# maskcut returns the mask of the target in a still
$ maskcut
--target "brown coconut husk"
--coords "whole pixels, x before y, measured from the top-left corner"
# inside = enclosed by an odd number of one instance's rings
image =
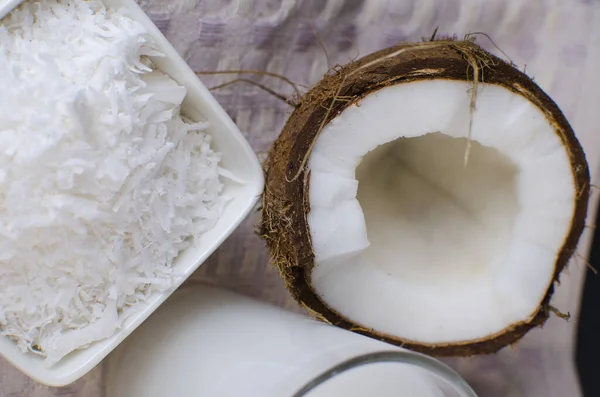
[[[553,100],[526,75],[507,62],[485,51],[472,41],[439,40],[430,42],[406,43],[374,53],[344,66],[327,75],[301,99],[301,103],[290,116],[281,134],[272,147],[265,165],[266,186],[262,204],[262,220],[258,231],[266,242],[269,250],[271,263],[278,269],[294,298],[316,317],[333,325],[423,353],[440,356],[455,355],[463,356],[496,352],[503,347],[515,343],[533,328],[542,326],[555,309],[549,305],[554,289],[554,284],[574,253],[584,227],[590,188],[588,167],[584,153],[569,123]],[[476,107],[477,84],[481,82],[500,85],[532,102],[544,113],[563,143],[569,157],[578,193],[570,231],[557,257],[553,281],[536,313],[525,322],[514,324],[498,333],[483,339],[436,345],[407,340],[384,334],[352,322],[327,306],[312,289],[310,277],[314,259],[306,217],[310,209],[308,199],[308,175],[306,165],[316,138],[324,126],[352,104],[360,104],[361,98],[377,90],[392,85],[432,79],[445,79],[471,82],[473,86],[471,101],[471,111]],[[468,162],[468,147],[464,159]]]

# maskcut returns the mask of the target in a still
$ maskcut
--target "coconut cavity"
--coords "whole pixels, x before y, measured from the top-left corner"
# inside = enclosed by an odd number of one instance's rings
[[[307,275],[311,288],[325,306],[357,326],[398,339],[429,345],[464,343],[488,339],[529,321],[537,314],[555,275],[557,260],[571,230],[578,191],[567,152],[555,126],[541,110],[522,95],[499,85],[479,83],[476,110],[470,115],[471,82],[437,79],[393,85],[375,91],[349,106],[323,128],[317,138],[308,162],[308,208],[306,219],[314,256],[312,271]],[[465,166],[465,154],[469,124],[471,128],[471,149]]]
[[[410,283],[438,288],[467,287],[487,277],[491,271],[499,269],[505,260],[518,211],[517,186],[517,166],[497,150],[474,143],[467,167],[463,167],[466,138],[450,138],[440,133],[432,133],[420,137],[400,139],[380,146],[365,156],[356,173],[359,184],[357,197],[364,215],[370,245],[363,253],[366,261],[388,274]]]

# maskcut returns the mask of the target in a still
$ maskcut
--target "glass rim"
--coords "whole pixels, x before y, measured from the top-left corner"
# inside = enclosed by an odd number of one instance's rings
[[[457,392],[462,393],[463,397],[478,397],[477,395],[467,382],[454,370],[447,365],[429,356],[419,353],[403,350],[395,351],[391,350],[389,351],[380,351],[363,354],[354,357],[337,364],[318,375],[293,394],[291,397],[305,397],[320,386],[335,377],[353,369],[372,364],[388,363],[407,364],[414,365],[430,373],[447,382],[454,387]]]

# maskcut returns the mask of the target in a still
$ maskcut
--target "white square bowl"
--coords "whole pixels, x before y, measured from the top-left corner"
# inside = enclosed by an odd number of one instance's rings
[[[224,180],[226,192],[236,196],[227,205],[222,216],[213,229],[202,235],[199,244],[181,253],[174,262],[174,270],[181,275],[170,292],[158,295],[149,300],[142,311],[129,319],[117,333],[108,339],[97,342],[86,348],[73,352],[53,366],[49,367],[39,358],[31,354],[25,354],[8,337],[0,337],[0,354],[20,370],[38,382],[51,386],[64,386],[74,382],[96,366],[162,304],[174,290],[184,282],[223,242],[238,226],[254,207],[263,190],[263,173],[257,157],[250,146],[231,119],[172,46],[134,0],[103,0],[109,8],[125,8],[131,17],[145,26],[155,40],[159,49],[165,56],[153,58],[154,65],[189,90],[183,105],[184,114],[195,121],[202,119],[207,120],[210,124],[208,131],[213,137],[213,147],[222,153],[222,166],[237,176],[243,182],[237,183]],[[23,1],[21,0],[0,0],[0,19]]]

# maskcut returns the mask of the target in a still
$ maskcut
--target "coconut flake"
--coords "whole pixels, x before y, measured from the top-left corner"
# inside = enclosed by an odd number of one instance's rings
[[[148,57],[160,55],[144,27],[118,10],[107,9],[100,0],[43,0],[25,3],[2,20],[0,28],[0,210],[0,323],[1,333],[14,339],[23,351],[36,351],[53,364],[74,350],[113,335],[126,318],[140,311],[151,295],[171,289],[174,280],[173,259],[214,225],[223,212],[220,154],[211,149],[211,137],[205,131],[207,122],[192,123],[182,118],[179,110],[187,90],[153,67]]]

